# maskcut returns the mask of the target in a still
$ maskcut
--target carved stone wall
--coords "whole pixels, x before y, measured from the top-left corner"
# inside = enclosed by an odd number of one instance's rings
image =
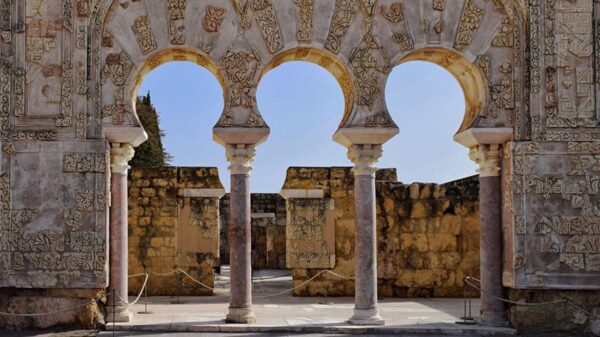
[[[219,260],[219,200],[224,191],[219,180],[217,168],[196,168],[169,167],[165,168],[132,169],[129,180],[129,275],[144,273],[144,265],[150,272],[148,287],[148,294],[152,296],[164,296],[177,295],[178,275],[174,273],[167,275],[156,275],[172,272],[177,266],[208,286],[212,287],[214,280],[213,270]],[[211,291],[197,286],[189,280],[183,280],[182,294],[193,295],[212,295]],[[143,277],[129,279],[129,293],[137,295],[143,282]]]
[[[465,93],[466,110],[461,129],[513,127],[513,143],[505,148],[503,164],[503,217],[505,241],[504,285],[524,290],[561,289],[598,291],[600,273],[598,269],[596,160],[600,139],[598,128],[600,49],[600,4],[592,0],[421,0],[231,0],[0,0],[0,214],[0,287],[39,288],[38,300],[47,289],[103,289],[106,285],[107,271],[107,131],[139,126],[132,101],[145,74],[168,61],[192,61],[210,70],[224,87],[225,108],[213,131],[216,139],[224,144],[240,133],[258,143],[270,132],[256,105],[256,89],[263,74],[282,63],[299,59],[321,65],[337,79],[345,96],[345,111],[334,139],[344,145],[364,141],[365,134],[384,144],[398,130],[386,107],[384,89],[392,67],[415,59],[439,64],[456,77]],[[346,186],[352,175],[340,169],[323,172],[311,171],[316,181],[327,181],[328,197],[336,202],[336,237],[351,237],[353,194],[330,183]],[[351,260],[349,248],[336,247],[336,271],[350,271]],[[339,293],[352,293],[352,286],[336,286]]]

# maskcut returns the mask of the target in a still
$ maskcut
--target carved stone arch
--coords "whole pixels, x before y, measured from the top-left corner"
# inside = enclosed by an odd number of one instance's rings
[[[472,127],[509,127],[522,124],[522,110],[524,93],[523,78],[516,78],[521,72],[524,62],[522,18],[523,8],[516,8],[512,1],[504,0],[485,1],[481,0],[462,0],[453,2],[451,6],[443,0],[420,2],[404,2],[402,6],[382,5],[381,14],[385,19],[379,21],[381,30],[387,33],[382,35],[392,39],[394,44],[387,40],[384,44],[387,53],[391,55],[391,64],[395,66],[405,62],[416,60],[432,62],[445,68],[457,79],[464,91],[466,103],[466,110],[459,132]],[[432,23],[424,29],[418,28],[417,22],[428,22]]]

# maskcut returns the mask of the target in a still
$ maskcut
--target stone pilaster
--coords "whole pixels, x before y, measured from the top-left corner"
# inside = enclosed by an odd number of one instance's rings
[[[377,170],[374,166],[382,154],[382,145],[353,145],[349,148],[348,155],[349,159],[354,163],[355,187],[356,226],[355,235],[355,304],[354,313],[349,322],[356,325],[384,325],[385,321],[379,316],[377,294],[377,262],[376,239],[376,210],[375,187],[375,174]]]
[[[109,299],[109,306],[108,310],[107,321],[122,322],[130,322],[132,319],[132,315],[128,310],[127,304],[128,292],[128,205],[127,174],[129,167],[128,162],[134,157],[134,148],[129,144],[125,144],[113,143],[111,149],[111,196],[110,219],[110,266],[109,289],[114,293]]]
[[[255,145],[229,145],[225,147],[227,159],[230,163],[229,169],[231,176],[230,209],[229,235],[230,258],[230,278],[231,282],[230,291],[230,307],[225,321],[232,323],[254,323],[256,319],[252,309],[251,249],[251,211],[250,180],[251,164],[255,156]]]
[[[479,165],[479,173],[480,189],[479,193],[480,201],[480,262],[481,294],[480,321],[481,325],[498,326],[508,326],[505,304],[497,298],[504,298],[502,279],[502,270],[503,260],[502,249],[501,208],[500,155],[500,145],[494,144],[489,145],[484,144],[471,147],[469,155],[472,160]]]

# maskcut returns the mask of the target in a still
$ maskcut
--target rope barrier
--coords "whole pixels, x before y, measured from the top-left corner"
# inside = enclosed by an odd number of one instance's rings
[[[145,276],[141,289],[135,300],[131,303],[124,299],[117,293],[111,291],[95,299],[90,300],[89,302],[66,309],[43,313],[21,314],[5,312],[0,312],[0,316],[19,317],[40,317],[70,312],[89,306],[100,301],[106,302],[106,298],[113,294],[121,300],[127,307],[135,305],[141,298],[147,286],[149,278],[149,273],[141,273],[128,276],[130,278]],[[543,302],[530,303],[519,301],[515,301],[496,296],[484,290],[473,282],[480,283],[482,282],[476,278],[468,276],[464,278],[464,283],[473,288],[486,295],[503,302],[519,306],[532,307],[537,307],[558,304],[570,305],[570,306],[592,318],[600,319],[600,315],[595,314],[574,303],[570,300],[566,298],[559,300]],[[335,277],[346,280],[354,280],[355,278],[342,275],[326,269],[320,271],[307,280],[292,288],[277,293],[260,296],[254,296],[254,298],[259,299],[269,298],[283,295],[303,287],[316,279],[320,276],[325,274],[329,274]],[[198,280],[182,269],[177,268],[167,273],[159,273],[148,271],[154,275],[165,276],[180,273],[192,281],[209,290],[214,291],[215,289],[210,287]],[[290,275],[280,275],[282,276],[263,278],[266,279],[277,278]]]
[[[556,304],[564,304],[569,305],[573,307],[582,312],[591,318],[596,318],[600,319],[600,316],[588,311],[574,303],[570,300],[566,298],[559,300],[544,302],[528,303],[526,302],[514,301],[507,299],[502,298],[491,294],[484,290],[480,287],[470,282],[472,280],[476,282],[481,283],[481,281],[473,277],[467,276],[464,280],[466,284],[467,284],[480,292],[503,302],[520,306],[533,307],[544,306]]]
[[[176,271],[181,273],[194,282],[209,290],[214,291],[214,288],[212,288],[204,284],[187,273],[179,268],[177,268]]]
[[[133,303],[128,303],[128,299],[126,300],[122,298],[121,297],[117,292],[116,296],[124,303],[127,303],[127,307],[134,305],[138,302],[141,297],[143,293],[145,288],[146,288],[148,279],[149,279],[149,275],[146,273],[144,273],[145,277],[142,287],[137,297],[134,301]]]
[[[108,296],[112,294],[112,291],[96,299],[90,300],[89,303],[82,304],[77,306],[66,309],[49,312],[43,313],[24,314],[20,314],[4,312],[0,312],[0,316],[19,317],[42,317],[51,315],[55,315],[68,312],[75,311],[82,308],[89,306],[100,301]]]
[[[353,278],[344,276],[336,273],[329,270],[322,270],[317,273],[317,274],[305,281],[300,284],[299,285],[287,290],[282,291],[274,294],[259,296],[252,296],[257,299],[268,298],[279,296],[287,293],[292,292],[297,289],[302,287],[307,284],[311,282],[318,277],[323,274],[328,273],[340,278],[345,279],[355,279]]]

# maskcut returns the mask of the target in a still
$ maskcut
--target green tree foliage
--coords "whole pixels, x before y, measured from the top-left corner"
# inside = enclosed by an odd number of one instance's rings
[[[152,105],[151,101],[150,92],[145,96],[137,97],[136,107],[137,113],[141,123],[148,135],[148,140],[140,146],[136,148],[135,155],[130,164],[133,167],[162,167],[168,165],[169,161],[172,160],[172,156],[167,153],[162,144],[162,137],[164,137],[164,133],[159,126],[159,119],[158,114]]]

